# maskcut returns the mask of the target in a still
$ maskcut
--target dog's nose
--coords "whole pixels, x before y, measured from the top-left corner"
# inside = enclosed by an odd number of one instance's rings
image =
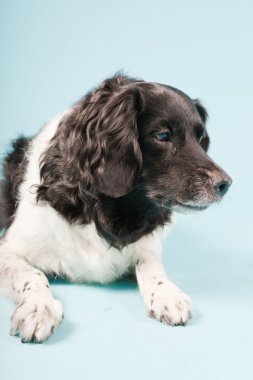
[[[224,182],[220,182],[214,186],[214,188],[217,194],[221,196],[224,196],[227,192],[232,182],[233,181],[228,182],[230,181],[222,181]]]
[[[232,180],[227,174],[223,173],[215,173],[217,174],[212,174],[211,177],[214,189],[217,194],[222,197],[223,196],[226,194],[228,190],[232,183]]]

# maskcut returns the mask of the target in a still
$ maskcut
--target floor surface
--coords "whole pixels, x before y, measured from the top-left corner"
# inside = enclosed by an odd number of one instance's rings
[[[181,89],[193,98],[199,98],[209,111],[208,129],[211,137],[210,155],[233,177],[233,185],[222,203],[200,214],[178,216],[177,224],[164,243],[164,263],[169,277],[193,298],[193,317],[187,326],[171,328],[148,318],[145,314],[144,306],[135,283],[125,281],[107,286],[86,286],[55,282],[52,286],[54,295],[63,302],[65,317],[63,324],[46,344],[22,344],[19,339],[9,336],[9,321],[14,305],[8,300],[0,297],[0,380],[35,380],[68,379],[107,380],[253,380],[253,259],[252,150],[253,130],[252,123],[253,75],[252,35],[253,3],[249,0],[237,2],[215,0],[211,1],[191,0],[124,1],[48,0],[1,0],[0,5],[0,156],[5,154],[9,140],[21,133],[29,136],[35,134],[43,123],[72,104],[103,79],[123,68],[127,74],[150,81],[169,84]]]

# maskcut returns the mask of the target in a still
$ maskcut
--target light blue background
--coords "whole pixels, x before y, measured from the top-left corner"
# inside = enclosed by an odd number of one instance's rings
[[[1,152],[3,156],[9,140],[21,132],[29,135],[35,133],[45,121],[67,107],[100,81],[121,68],[131,75],[176,86],[191,96],[200,98],[209,110],[210,118],[208,125],[212,141],[210,154],[234,179],[233,186],[223,203],[201,214],[179,216],[177,224],[164,246],[164,260],[168,274],[181,288],[192,296],[194,303],[194,317],[187,327],[170,328],[147,318],[144,313],[143,303],[135,284],[125,282],[106,287],[59,284],[52,285],[55,296],[63,301],[66,319],[57,333],[44,345],[21,344],[19,339],[8,336],[9,320],[14,305],[7,300],[0,298],[0,375],[2,380],[31,379],[139,379],[193,379],[198,380],[253,379],[252,349],[253,330],[252,157],[253,122],[252,103],[253,82],[252,77],[253,60],[252,45],[253,1],[110,1],[0,0],[0,62]]]

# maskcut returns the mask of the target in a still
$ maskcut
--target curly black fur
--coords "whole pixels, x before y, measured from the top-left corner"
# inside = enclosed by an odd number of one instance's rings
[[[19,202],[18,191],[21,183],[22,183],[24,174],[26,169],[27,163],[26,155],[31,139],[21,136],[13,141],[11,147],[10,151],[5,158],[3,164],[3,178],[0,183],[0,229],[8,228],[11,224],[15,215],[15,212]]]

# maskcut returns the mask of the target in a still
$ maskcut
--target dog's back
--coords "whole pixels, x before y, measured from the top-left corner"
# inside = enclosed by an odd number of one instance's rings
[[[19,200],[18,197],[18,190],[21,183],[24,175],[27,162],[26,157],[26,153],[28,149],[29,145],[30,139],[23,136],[21,136],[14,140],[11,145],[11,149],[4,159],[3,166],[3,177],[0,183],[0,229],[5,229],[9,227],[12,222],[13,217]]]

